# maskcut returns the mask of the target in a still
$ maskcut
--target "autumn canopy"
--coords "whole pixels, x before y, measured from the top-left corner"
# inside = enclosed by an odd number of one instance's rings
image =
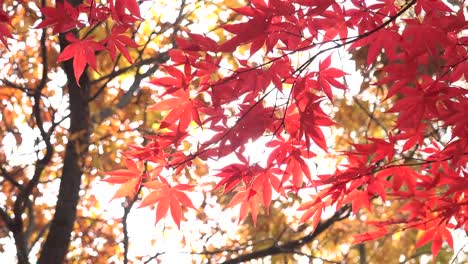
[[[467,3],[463,1],[419,0],[395,1],[276,0],[228,1],[215,24],[204,26],[203,16],[183,26],[182,6],[193,8],[204,4],[183,2],[176,22],[162,22],[154,27],[160,30],[172,24],[172,35],[159,47],[154,47],[141,36],[157,34],[144,31],[146,19],[136,0],[95,1],[87,0],[39,4],[32,1],[13,2],[24,7],[37,6],[41,18],[27,30],[35,32],[43,48],[42,59],[51,60],[44,55],[60,46],[53,59],[42,67],[37,82],[20,82],[1,76],[0,99],[7,102],[18,89],[26,95],[31,93],[34,109],[58,104],[45,98],[54,94],[49,83],[53,70],[46,67],[62,67],[67,79],[66,90],[70,97],[71,114],[68,129],[66,150],[92,154],[89,132],[108,116],[101,108],[122,109],[132,123],[131,114],[118,104],[111,108],[112,100],[102,99],[101,105],[93,105],[95,98],[128,95],[116,85],[114,94],[105,90],[111,79],[125,72],[120,69],[138,67],[131,73],[139,88],[128,92],[134,99],[146,92],[145,107],[136,101],[134,111],[153,117],[138,124],[147,130],[118,147],[117,165],[89,165],[102,176],[109,191],[118,186],[113,201],[123,199],[140,207],[154,207],[156,223],[176,224],[179,229],[187,223],[186,214],[203,215],[205,200],[201,203],[194,196],[215,197],[222,208],[235,208],[237,222],[251,221],[253,230],[262,225],[258,217],[278,213],[280,207],[290,212],[288,223],[316,235],[308,241],[298,239],[275,252],[276,242],[257,251],[237,253],[227,259],[243,261],[284,253],[298,254],[297,250],[336,222],[357,217],[362,221],[360,229],[352,231],[349,243],[353,245],[406,232],[416,232],[415,249],[430,243],[434,260],[444,244],[454,249],[454,230],[468,232],[468,96],[468,42]],[[0,39],[6,52],[15,41],[26,41],[26,37],[16,37],[19,17],[5,0],[0,13]],[[54,126],[59,127],[54,118],[34,116],[39,135],[44,141],[42,160],[53,161]],[[29,206],[28,196],[44,176],[25,178],[30,187],[17,187],[21,202],[15,210]],[[6,210],[1,215],[7,227],[15,228],[15,217]],[[141,5],[150,10],[153,1],[145,1]],[[50,122],[53,129],[43,128],[42,122]],[[79,117],[72,111],[86,109]],[[1,169],[5,178],[11,168]],[[148,68],[149,58],[157,66]],[[83,99],[74,104],[72,97]],[[93,120],[93,111],[101,113]],[[8,122],[4,113],[0,122]]]

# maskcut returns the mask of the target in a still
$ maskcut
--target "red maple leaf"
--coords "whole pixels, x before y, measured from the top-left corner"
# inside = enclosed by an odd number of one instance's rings
[[[269,166],[273,165],[274,161],[280,166],[286,164],[281,182],[282,184],[291,177],[292,179],[292,183],[294,187],[299,188],[303,187],[303,181],[304,175],[310,181],[312,180],[310,170],[303,157],[311,158],[316,155],[308,151],[307,151],[303,145],[298,145],[294,146],[292,142],[288,141],[276,141],[272,141],[269,145],[269,147],[276,147],[271,153],[268,159],[267,163]]]
[[[58,58],[56,62],[61,62],[74,58],[73,61],[74,76],[77,84],[79,85],[79,80],[87,64],[88,64],[95,70],[97,70],[96,59],[95,52],[101,50],[105,49],[99,42],[93,41],[91,37],[81,40],[76,38],[73,34],[67,34],[66,38],[71,43],[65,47],[65,48]]]
[[[108,50],[112,60],[115,60],[117,48],[121,53],[125,58],[126,58],[128,62],[133,63],[133,61],[126,47],[137,48],[138,44],[132,39],[124,34],[127,31],[128,27],[123,25],[117,25],[112,28],[111,32],[108,36],[103,42],[104,42]]]
[[[325,114],[320,106],[321,98],[311,93],[301,93],[296,100],[297,108],[290,106],[286,114],[285,123],[285,129],[289,134],[299,141],[305,136],[306,146],[310,146],[310,141],[311,139],[321,148],[326,151],[327,149],[326,140],[320,127],[321,126],[330,126],[335,123]]]
[[[318,80],[318,84],[321,90],[323,90],[327,97],[333,102],[332,86],[343,90],[347,89],[346,85],[342,84],[335,79],[343,77],[346,73],[336,68],[330,68],[331,62],[331,54],[324,61],[319,64]]]
[[[122,184],[118,191],[115,194],[112,199],[128,196],[133,197],[137,192],[140,186],[142,179],[145,175],[143,172],[143,162],[136,162],[130,159],[125,159],[125,162],[127,169],[121,169],[108,172],[106,174],[111,176],[103,180],[103,181],[115,184]]]
[[[416,14],[419,15],[423,9],[426,12],[430,13],[435,12],[432,10],[436,10],[439,12],[450,12],[452,11],[446,4],[439,0],[418,0],[420,1],[416,1],[415,10]]]
[[[238,191],[231,200],[227,207],[229,208],[241,204],[239,214],[239,222],[243,220],[246,217],[249,210],[251,214],[254,226],[256,225],[257,217],[259,211],[261,196],[260,198],[260,194],[248,188],[247,189]]]
[[[448,245],[453,249],[453,240],[452,236],[450,232],[445,226],[440,226],[442,227],[435,227],[431,229],[424,232],[424,233],[419,239],[415,246],[416,249],[420,247],[429,242],[432,242],[431,249],[433,256],[434,261],[438,254],[442,245],[443,240],[447,241]]]
[[[302,223],[307,221],[311,218],[312,218],[312,222],[310,224],[311,227],[315,229],[315,228],[318,224],[320,221],[324,206],[324,203],[318,202],[315,200],[313,201],[304,203],[296,210],[301,211],[306,210],[306,211],[302,216],[300,220]]]
[[[187,40],[182,38],[177,38],[176,40],[179,48],[180,48],[186,51],[217,51],[218,46],[216,41],[206,36],[198,34],[191,33],[186,30],[184,30],[187,34],[191,40]]]
[[[115,21],[120,24],[128,24],[130,25],[141,19],[140,9],[138,4],[136,0],[110,0],[110,5],[111,15],[114,20]]]
[[[88,14],[88,23],[92,26],[96,25],[96,24],[105,20],[109,17],[110,13],[110,9],[106,5],[98,3],[97,1],[93,0],[85,0],[84,3],[79,6],[79,8],[80,12]]]
[[[46,7],[40,9],[45,18],[35,27],[38,28],[42,28],[52,26],[53,28],[53,34],[62,33],[66,32],[76,27],[80,28],[85,25],[78,20],[79,14],[79,10],[71,5],[68,1],[64,1],[64,3],[57,2],[56,7]]]
[[[385,158],[389,161],[391,161],[395,153],[393,137],[390,137],[390,143],[382,139],[374,138],[369,138],[367,139],[373,142],[370,144],[353,144],[354,148],[356,149],[357,153],[364,155],[372,156],[371,162],[376,162]]]
[[[252,105],[240,105],[240,117],[233,127],[220,126],[212,129],[222,132],[213,137],[210,141],[216,140],[220,143],[217,149],[219,157],[222,157],[227,155],[239,148],[243,148],[244,144],[250,140],[254,141],[264,134],[266,130],[274,131],[273,124],[274,119],[272,115],[273,108],[269,107],[264,107],[261,103]],[[237,152],[241,153],[242,151]]]
[[[414,128],[415,124],[419,124],[421,120],[431,120],[441,115],[445,119],[450,119],[450,115],[446,115],[446,108],[453,105],[452,98],[459,98],[463,101],[463,96],[467,92],[463,89],[459,89],[455,87],[450,87],[444,82],[434,80],[430,77],[424,76],[415,85],[415,87],[404,87],[400,89],[400,92],[404,94],[401,99],[396,102],[392,108],[387,111],[390,112],[398,112],[399,114],[397,127],[401,128],[403,130],[410,128]],[[450,114],[453,115],[455,111],[453,109]]]
[[[325,30],[325,35],[323,39],[323,43],[329,41],[333,39],[338,35],[344,44],[348,35],[348,22],[344,18],[345,14],[343,9],[338,4],[334,3],[335,4],[331,4],[333,10],[326,10],[321,14],[319,14],[325,18],[318,18],[313,20],[313,23],[315,30]]]
[[[156,216],[156,224],[163,218],[164,218],[169,210],[170,208],[171,215],[174,221],[180,229],[180,223],[182,216],[182,206],[190,208],[195,209],[190,198],[183,192],[189,190],[190,190],[194,187],[192,185],[184,184],[179,184],[172,187],[164,178],[158,177],[160,181],[152,181],[144,183],[143,185],[148,188],[153,190],[141,201],[140,207],[143,207],[155,204],[157,203]]]
[[[180,89],[187,90],[189,84],[193,77],[189,67],[189,70],[184,72],[180,71],[180,70],[173,66],[167,65],[163,67],[165,71],[170,75],[166,76],[152,79],[149,83],[166,88],[165,92],[160,96],[163,96],[167,94],[171,94],[176,92]]]
[[[8,26],[10,23],[11,18],[9,17],[8,13],[2,10],[0,10],[0,40],[6,48],[8,46],[7,43],[6,38],[13,38],[13,36]]]
[[[264,43],[267,31],[268,26],[271,18],[269,14],[262,10],[250,7],[241,7],[233,10],[241,14],[251,17],[247,22],[240,23],[234,24],[230,24],[222,26],[222,28],[229,32],[234,34],[235,36],[226,41],[220,45],[218,50],[224,52],[231,52],[235,50],[238,46],[254,41]],[[266,8],[265,2],[260,1],[256,1],[257,5],[262,6]]]
[[[368,232],[362,234],[356,235],[353,236],[353,244],[359,244],[368,241],[373,240],[377,238],[381,237],[387,234],[389,232],[388,231],[386,227],[378,227],[377,230]]]
[[[178,131],[184,132],[188,127],[191,121],[195,121],[199,126],[203,125],[199,115],[198,108],[200,104],[198,100],[192,100],[190,97],[190,92],[191,91],[187,90],[180,89],[170,95],[174,96],[163,100],[149,107],[148,110],[151,110],[159,112],[166,111],[170,111],[166,116],[161,123],[160,128],[166,128],[178,123]]]
[[[247,186],[251,181],[262,169],[258,166],[250,166],[247,164],[231,164],[221,169],[221,170],[218,174],[214,175],[223,179],[215,186],[215,190],[224,185],[224,194],[234,189],[242,180]]]
[[[369,49],[368,48],[367,61],[367,66],[369,67],[376,61],[377,57],[382,51],[384,48],[386,57],[387,56],[390,61],[396,60],[397,43],[400,43],[402,38],[397,32],[397,28],[396,27],[392,29],[384,29],[380,30],[373,34],[365,38],[363,38],[357,41],[350,46],[350,49],[354,48],[368,45]]]
[[[229,102],[236,100],[246,93],[247,95],[244,101],[249,101],[254,98],[260,91],[264,91],[270,83],[272,72],[266,74],[262,69],[239,68],[231,75],[221,79],[211,86],[212,93],[211,93],[213,104],[216,107]]]
[[[376,10],[377,11],[376,13],[381,16],[390,16],[394,15],[398,12],[398,8],[394,1],[392,0],[379,0],[378,3],[371,5],[368,8],[372,10]]]
[[[284,190],[283,189],[280,181],[274,173],[273,174],[274,169],[267,169],[269,170],[264,170],[257,174],[250,184],[250,189],[258,193],[262,193],[262,198],[263,204],[267,211],[268,214],[269,208],[271,201],[273,188],[276,192],[284,194]]]
[[[384,169],[377,174],[378,176],[383,178],[387,178],[392,175],[391,182],[392,180],[392,187],[394,191],[398,191],[405,183],[407,191],[414,193],[415,191],[416,181],[419,177],[417,173],[411,169],[406,167],[396,167],[392,168]]]

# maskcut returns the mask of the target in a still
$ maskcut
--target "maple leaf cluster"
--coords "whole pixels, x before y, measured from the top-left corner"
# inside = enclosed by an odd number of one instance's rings
[[[75,81],[79,86],[79,80],[85,69],[89,65],[92,69],[97,70],[96,61],[96,52],[103,50],[107,50],[112,60],[116,59],[117,49],[130,63],[134,63],[127,49],[128,48],[138,48],[137,43],[124,33],[134,26],[135,22],[141,20],[141,16],[139,6],[135,0],[114,0],[101,3],[100,1],[88,0],[76,7],[71,5],[68,1],[58,2],[55,7],[47,7],[41,8],[43,19],[36,27],[37,29],[48,27],[52,28],[54,34],[66,34],[66,39],[69,43],[61,53],[56,62],[66,61],[73,58],[73,64]],[[86,30],[89,30],[109,19],[113,21],[113,25],[105,38],[99,41],[94,40],[92,36],[86,37]],[[83,18],[82,14],[85,14],[86,19]],[[83,31],[85,34],[78,34]]]
[[[160,69],[164,76],[149,81],[159,91],[158,100],[147,109],[163,115],[157,136],[147,136],[148,143],[143,146],[133,146],[125,153],[127,169],[109,172],[106,181],[122,185],[114,197],[134,196],[142,187],[150,190],[143,200],[141,206],[157,204],[156,222],[170,212],[178,226],[183,217],[182,208],[195,208],[187,194],[195,186],[179,183],[175,180],[182,171],[192,168],[194,159],[219,159],[234,155],[240,161],[227,164],[214,175],[220,179],[212,191],[235,194],[227,207],[240,205],[240,221],[250,213],[255,224],[262,205],[268,210],[274,196],[286,196],[290,193],[310,194],[311,200],[300,205],[297,210],[305,212],[300,221],[310,221],[313,228],[319,223],[324,209],[333,207],[338,209],[350,203],[354,214],[363,209],[372,210],[372,200],[404,201],[394,218],[370,223],[377,229],[355,237],[357,243],[411,228],[424,230],[417,247],[433,239],[432,252],[436,256],[444,240],[453,248],[450,230],[463,229],[468,232],[467,164],[468,158],[468,118],[465,112],[468,104],[466,82],[468,75],[468,37],[462,35],[468,30],[463,3],[457,10],[438,0],[412,0],[400,5],[398,1],[367,1],[301,0],[252,0],[249,5],[231,10],[244,18],[243,22],[221,25],[217,28],[230,36],[227,41],[219,42],[210,36],[185,31],[177,40],[178,48],[169,51],[171,62]],[[347,74],[336,66],[334,53],[341,48],[350,51],[367,49],[366,68],[377,67],[384,74],[373,84],[386,90],[386,100],[394,102],[385,114],[397,116],[396,122],[384,138],[367,138],[367,143],[353,143],[352,149],[340,152],[347,162],[330,175],[315,175],[310,170],[310,159],[320,153],[336,152],[322,129],[337,125],[324,107],[349,88],[343,80]],[[141,17],[135,0],[116,0],[104,5],[93,1],[74,7],[67,3],[42,9],[44,19],[36,28],[51,27],[55,33],[73,32],[106,19],[113,19],[116,23],[105,40],[97,41],[68,33],[66,38],[70,42],[57,60],[62,61],[73,58],[77,83],[87,64],[96,69],[95,52],[106,49],[114,59],[118,50],[131,62],[127,48],[137,45],[123,33]],[[246,151],[245,145],[261,138],[269,138],[264,147],[265,161],[253,160]],[[192,142],[195,128],[212,132],[207,139],[196,138],[192,148],[188,152],[183,143]],[[445,132],[451,139],[443,145],[433,137],[434,125]],[[3,26],[9,18],[0,14],[0,38],[4,43],[9,31]],[[238,66],[225,71],[226,55],[233,57]],[[81,21],[79,13],[87,13],[88,21]],[[284,99],[270,103],[275,95]],[[170,171],[172,178],[163,173],[164,168]],[[415,17],[407,16],[410,10],[414,11]],[[255,61],[255,57],[263,57],[263,62]]]
[[[261,204],[268,210],[274,192],[281,196],[315,187],[318,191],[311,201],[302,204],[298,209],[305,212],[300,221],[312,221],[313,226],[317,225],[324,209],[333,206],[338,208],[351,203],[354,214],[364,208],[372,211],[372,199],[393,200],[405,200],[404,204],[395,218],[373,223],[377,230],[354,237],[357,243],[409,228],[421,229],[425,232],[417,244],[418,247],[433,239],[432,252],[436,256],[444,239],[453,248],[453,244],[449,229],[460,228],[467,231],[467,187],[468,120],[463,112],[467,104],[466,89],[456,84],[466,80],[468,60],[466,38],[460,33],[468,27],[462,10],[454,11],[440,1],[411,1],[402,6],[390,1],[381,1],[368,6],[365,1],[352,1],[352,5],[341,5],[334,1],[270,1],[254,0],[251,5],[232,10],[245,17],[247,21],[220,26],[233,37],[219,44],[208,36],[188,33],[189,42],[183,38],[178,39],[179,48],[170,52],[172,64],[164,68],[167,76],[153,79],[151,83],[165,90],[159,101],[148,109],[166,113],[162,121],[160,133],[148,146],[128,153],[128,157],[145,161],[156,159],[166,168],[174,168],[174,176],[184,168],[192,166],[193,158],[218,159],[234,153],[241,162],[226,165],[216,176],[221,179],[214,189],[235,193],[228,207],[240,204],[240,220],[250,212],[255,223]],[[381,69],[386,75],[373,85],[388,87],[386,99],[396,101],[387,113],[397,113],[398,119],[386,138],[368,138],[369,144],[353,144],[353,150],[342,152],[348,163],[331,175],[312,175],[307,161],[316,155],[312,150],[331,150],[321,128],[336,125],[323,109],[323,102],[327,100],[332,103],[337,89],[347,90],[341,79],[347,74],[332,65],[332,55],[319,62],[317,72],[308,67],[322,54],[343,47],[352,50],[368,48],[367,67],[377,64],[383,50],[388,61]],[[266,61],[259,66],[239,58],[240,67],[223,76],[220,66],[223,54],[233,52],[247,45],[249,58],[261,52]],[[210,139],[198,143],[196,149],[188,155],[179,150],[182,142],[190,136],[191,123],[215,133]],[[272,138],[265,148],[268,157],[265,163],[251,162],[245,150],[245,144],[266,136]],[[451,132],[451,140],[445,145],[434,143],[430,148],[427,144],[429,125],[435,123]],[[271,106],[266,99],[271,93],[285,93],[287,87],[286,103]],[[307,52],[312,55],[298,67],[293,67],[292,54]],[[423,159],[404,158],[409,150],[420,153]],[[415,18],[401,18],[411,7],[417,13]],[[427,70],[436,60],[442,66],[434,72]],[[235,116],[225,113],[235,104]],[[177,203],[192,207],[190,203],[180,198]],[[174,219],[179,225],[180,215],[173,215]],[[168,147],[176,151],[167,152]]]
[[[8,13],[4,10],[3,0],[1,1],[0,2],[0,40],[4,46],[8,47],[7,40],[7,38],[13,38],[13,36],[10,27],[11,29],[11,18]]]

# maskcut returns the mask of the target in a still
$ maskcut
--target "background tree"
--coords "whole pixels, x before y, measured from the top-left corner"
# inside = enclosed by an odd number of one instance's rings
[[[169,212],[179,228],[183,217],[196,217],[205,227],[185,236],[183,247],[193,250],[195,260],[206,259],[233,263],[272,256],[273,260],[315,258],[330,262],[351,261],[380,262],[371,249],[382,245],[388,250],[393,249],[399,261],[418,261],[418,254],[428,253],[420,246],[433,239],[431,249],[436,257],[444,239],[452,247],[450,229],[464,228],[466,209],[466,141],[467,121],[462,112],[466,103],[466,23],[464,2],[419,1],[367,3],[363,1],[306,1],[196,2],[182,1],[172,6],[171,21],[163,17],[161,2],[146,2],[140,10],[135,0],[104,2],[10,2],[2,3],[0,38],[10,50],[3,53],[2,107],[2,168],[4,201],[1,212],[6,237],[14,237],[18,261],[24,264],[38,256],[41,263],[61,263],[69,249],[68,260],[99,262],[120,259],[129,262],[129,217],[133,205],[155,206],[157,223]],[[97,171],[111,171],[106,181],[121,184],[114,198],[125,198],[122,223],[107,220],[95,192]],[[223,224],[210,209],[240,206],[240,221],[250,212],[252,220],[244,221],[236,236],[219,227]],[[350,53],[363,80],[361,86],[339,66],[337,53]],[[124,154],[117,152],[132,141],[138,142]],[[384,240],[349,246],[385,235]],[[365,230],[361,222],[373,223],[377,229]],[[144,261],[160,258],[165,252],[158,251]],[[334,140],[327,139],[323,134],[342,135]],[[415,228],[423,230],[406,232],[403,236],[400,231]],[[396,242],[395,236],[404,237],[405,243]],[[22,160],[17,153],[31,152]],[[150,84],[141,81],[154,74]],[[213,26],[199,26],[208,20]],[[364,232],[353,240],[350,235]],[[122,240],[122,251],[115,240]]]

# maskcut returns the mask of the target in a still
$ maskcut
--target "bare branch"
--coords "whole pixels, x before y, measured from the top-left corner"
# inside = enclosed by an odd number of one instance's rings
[[[38,233],[37,235],[32,242],[29,248],[29,250],[28,254],[29,254],[31,250],[38,242],[44,235],[50,226],[50,222],[46,224],[45,224]]]
[[[126,264],[130,261],[128,259],[129,243],[128,226],[127,221],[128,217],[133,206],[138,199],[138,196],[141,190],[141,186],[138,191],[132,199],[128,200],[127,204],[124,207],[124,213],[122,221],[124,239],[123,240],[124,254],[123,252],[124,258],[124,259],[123,263]]]
[[[0,216],[1,220],[5,223],[7,227],[11,230],[14,228],[13,225],[13,220],[10,216],[6,211],[6,210],[0,207]]]
[[[355,97],[353,97],[353,100],[356,104],[369,118],[369,119],[373,121],[380,127],[384,130],[386,134],[388,134],[388,130],[386,128],[379,119],[377,119],[374,115],[374,113],[368,111],[366,107]]]
[[[142,263],[147,264],[151,262],[151,261],[155,259],[161,255],[165,254],[165,252],[159,252],[157,253],[149,258],[149,259]]]
[[[3,166],[0,166],[0,171],[3,177],[4,178],[14,186],[20,190],[20,191],[24,191],[23,186],[19,182],[15,180],[13,175],[17,173],[16,172],[10,173],[12,172],[8,172]],[[21,168],[20,170],[22,170]]]
[[[348,217],[351,213],[350,206],[346,205],[339,210],[330,218],[324,221],[319,223],[313,232],[305,236],[300,239],[294,240],[284,243],[276,243],[268,248],[241,255],[239,257],[228,260],[223,263],[226,264],[232,264],[239,263],[251,260],[265,257],[283,253],[294,253],[297,249],[302,247],[302,246],[311,242],[319,235],[326,230],[335,223],[340,221]]]
[[[159,64],[155,64],[149,69],[144,73],[141,74],[139,73],[136,74],[134,81],[127,92],[122,96],[121,97],[119,101],[116,105],[115,108],[105,108],[96,115],[92,116],[92,120],[96,122],[99,122],[111,116],[117,109],[121,109],[125,107],[130,103],[132,98],[134,97],[134,93],[138,91],[140,87],[141,81],[145,78],[151,75],[159,68]]]

